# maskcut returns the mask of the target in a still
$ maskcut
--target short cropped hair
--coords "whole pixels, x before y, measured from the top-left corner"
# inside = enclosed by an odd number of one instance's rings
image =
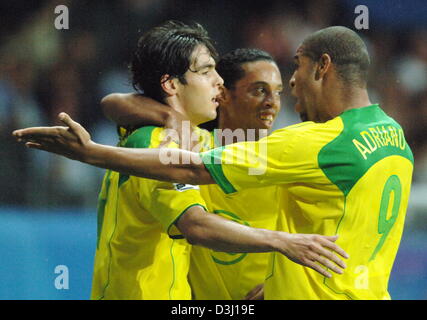
[[[336,66],[336,69],[341,79],[347,84],[354,86],[366,87],[368,76],[370,63],[370,59],[366,45],[358,34],[352,30],[348,28],[340,26],[333,26],[318,31],[312,34],[305,39],[302,44],[302,54],[309,57],[312,61],[318,61],[323,54],[328,54],[331,58],[332,63]]]
[[[235,85],[238,80],[242,79],[245,75],[244,69],[241,66],[245,63],[260,61],[269,61],[275,63],[275,62],[271,55],[266,52],[259,49],[247,48],[240,48],[232,51],[222,56],[221,57],[216,67],[218,74],[223,78],[224,82],[224,86],[228,89],[232,89]]]
[[[187,84],[184,75],[191,65],[191,57],[194,50],[198,45],[204,45],[208,50],[213,58],[217,60],[218,54],[206,30],[199,24],[187,25],[182,22],[170,20],[150,30],[141,36],[129,67],[132,74],[132,84],[135,89],[142,92],[147,96],[159,101],[162,101],[164,97],[164,92],[161,87],[161,77],[167,74],[171,77],[179,79],[180,83]]]

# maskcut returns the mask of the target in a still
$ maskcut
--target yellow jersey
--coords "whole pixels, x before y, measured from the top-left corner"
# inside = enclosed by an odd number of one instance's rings
[[[91,299],[142,299],[146,300],[191,299],[191,292],[187,277],[189,267],[191,247],[174,226],[174,222],[189,208],[196,205],[206,207],[197,186],[169,183],[129,176],[112,171],[106,171],[99,198],[98,213],[98,239],[95,260]],[[164,129],[150,126],[138,129],[121,141],[120,146],[132,148],[157,148],[164,139]],[[178,147],[172,141],[168,147]]]
[[[198,246],[193,246],[191,254],[191,261],[189,275],[190,284],[193,292],[193,298],[199,300],[241,300],[256,286],[264,282],[270,253],[235,253],[219,252]],[[277,186],[271,186],[244,190],[238,193],[230,195],[225,194],[218,185],[213,185],[200,186],[202,196],[206,202],[208,211],[248,226],[275,230],[278,210]],[[258,200],[262,194],[263,201]]]
[[[294,263],[281,254],[275,253],[271,255],[265,286],[265,299],[391,299],[388,290],[388,281],[402,234],[410,190],[413,168],[413,155],[405,139],[402,128],[376,104],[362,108],[352,109],[325,123],[306,122],[278,130],[257,142],[243,142],[201,153],[204,164],[215,180],[226,193],[233,193],[242,189],[272,185],[278,185],[280,206],[277,229],[297,233],[316,233],[326,235],[339,235],[337,242],[351,257],[346,261],[347,267],[343,275],[334,274],[332,278],[326,278],[313,270]],[[258,201],[264,201],[261,194]]]

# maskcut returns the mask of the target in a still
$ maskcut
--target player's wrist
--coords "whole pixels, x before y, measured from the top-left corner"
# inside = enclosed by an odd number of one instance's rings
[[[92,140],[88,140],[90,141],[85,142],[79,150],[77,150],[78,160],[92,165],[97,165],[101,164],[102,156],[103,146],[92,141]]]
[[[274,233],[273,236],[273,247],[272,249],[277,252],[287,255],[288,251],[289,251],[290,239],[290,234],[286,232],[278,231],[271,231]]]
[[[265,230],[269,233],[268,237],[269,241],[269,251],[279,251],[280,253],[281,249],[282,235],[277,231]]]

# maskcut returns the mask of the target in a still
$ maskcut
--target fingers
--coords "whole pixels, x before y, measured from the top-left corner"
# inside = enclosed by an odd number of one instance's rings
[[[343,274],[343,269],[347,267],[344,261],[339,258],[337,254],[338,254],[347,259],[349,256],[344,250],[334,243],[338,238],[338,236],[323,236],[317,239],[316,238],[318,245],[314,246],[314,250],[315,252],[311,262],[317,266],[315,269],[313,265],[309,266],[319,272],[320,268],[324,271],[319,273],[324,275],[328,272],[324,269],[325,267],[338,274]]]
[[[59,120],[63,123],[68,127],[69,127],[71,131],[80,141],[80,142],[84,142],[85,141],[85,137],[86,131],[80,124],[72,119],[67,113],[63,112],[61,112],[58,116]]]
[[[325,239],[331,240],[329,241],[323,241],[321,242],[322,246],[326,247],[336,252],[342,256],[343,257],[347,259],[349,258],[349,255],[340,247],[331,241],[335,241],[338,237],[339,236],[328,237],[330,236],[324,236],[324,240]],[[335,240],[332,240],[333,237],[335,237]]]
[[[321,266],[318,264],[312,261],[308,261],[310,262],[306,262],[305,265],[311,268],[324,276],[328,278],[331,278],[332,276],[332,274],[330,273]]]
[[[50,137],[57,136],[64,132],[67,128],[67,127],[71,128],[74,132],[78,131],[82,129],[81,125],[71,119],[69,115],[63,112],[58,115],[60,120],[60,121],[64,123],[66,127],[61,126],[45,127],[32,127],[13,131],[12,134],[19,140],[27,140],[42,137]]]
[[[341,260],[336,253],[340,254],[343,258],[348,258],[348,254],[341,248],[333,242],[337,240],[338,236],[324,236],[317,241],[321,246],[316,250],[319,255],[317,261],[326,267],[339,274],[342,274],[343,272],[338,266],[344,269],[347,267],[344,261]]]
[[[13,135],[18,139],[18,141],[26,140],[35,139],[42,137],[49,137],[54,136],[56,135],[58,131],[58,127],[33,127],[29,128],[21,129],[13,131]]]
[[[332,261],[337,265],[344,269],[346,268],[346,264],[336,255],[331,251],[328,250],[323,248],[319,248],[318,253],[322,256]]]
[[[53,152],[49,150],[45,145],[41,143],[31,142],[27,142],[26,141],[25,146],[31,149],[35,149],[44,151],[49,152]]]
[[[76,122],[66,113],[65,112],[61,112],[58,116],[59,120],[68,127],[75,132],[79,130],[81,128],[80,124]]]
[[[54,135],[46,135],[40,136],[31,134],[29,135],[25,135],[16,138],[18,142],[25,143],[27,147],[33,148],[37,148],[34,146],[45,146],[55,144],[57,137]],[[38,149],[46,150],[40,147]]]
[[[315,261],[321,264],[322,266],[332,270],[334,272],[338,274],[343,274],[343,271],[336,265],[330,260],[324,257],[325,256],[318,255],[315,259]]]
[[[330,241],[334,242],[338,239],[338,235],[333,235],[335,236],[324,236],[322,237]]]
[[[29,148],[42,149],[42,145],[38,143],[32,142],[27,142],[26,141],[25,146]]]

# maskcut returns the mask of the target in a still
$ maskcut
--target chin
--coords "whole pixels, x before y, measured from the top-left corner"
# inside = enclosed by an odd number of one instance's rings
[[[206,115],[201,115],[201,120],[199,122],[200,124],[216,119],[217,115],[217,112],[216,111],[208,115],[204,114]]]
[[[217,116],[217,110],[215,110],[217,109],[213,110],[210,116],[209,121],[212,120],[214,120]]]
[[[259,130],[260,129],[265,129],[269,130],[273,127],[274,123],[275,122],[267,123],[266,123],[262,121],[260,122],[262,123],[258,123],[257,129]]]

